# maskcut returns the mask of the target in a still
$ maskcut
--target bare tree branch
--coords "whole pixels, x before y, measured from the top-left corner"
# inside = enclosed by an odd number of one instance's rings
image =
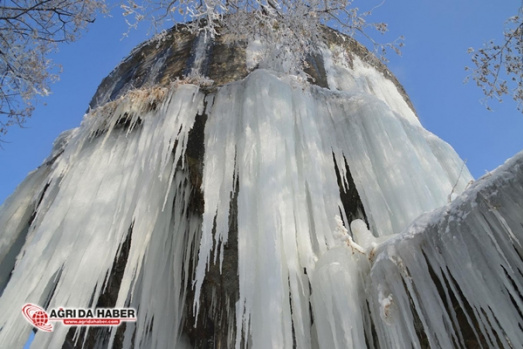
[[[95,15],[99,12],[105,11],[105,0],[3,0],[0,4],[0,74],[1,78],[0,97],[0,138],[5,135],[9,127],[15,125],[22,125],[33,112],[35,97],[39,95],[46,96],[50,91],[50,84],[58,78],[56,66],[48,58],[50,53],[56,50],[58,43],[74,41],[85,27],[94,21]]]
[[[477,86],[481,88],[485,96],[484,102],[488,110],[492,110],[488,104],[488,100],[495,99],[501,102],[505,95],[509,95],[514,100],[519,111],[523,112],[523,4],[519,10],[518,14],[508,19],[505,24],[504,39],[502,44],[497,44],[492,40],[477,50],[468,48],[474,68],[466,67],[465,69],[471,73],[466,80],[467,81],[471,78],[475,81]]]

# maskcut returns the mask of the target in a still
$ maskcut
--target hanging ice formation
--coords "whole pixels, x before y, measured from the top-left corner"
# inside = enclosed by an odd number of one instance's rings
[[[65,344],[81,347],[166,348],[464,348],[523,348],[522,314],[523,154],[474,184],[449,204],[450,199],[463,192],[472,178],[450,145],[423,129],[397,83],[383,67],[362,59],[365,50],[352,41],[335,36],[321,56],[309,58],[315,83],[303,83],[265,63],[262,43],[228,46],[226,37],[214,42],[175,31],[136,49],[101,85],[81,126],[60,136],[50,157],[19,186],[0,208],[0,344],[10,348],[22,347],[33,329],[21,316],[21,306],[28,301],[46,307],[135,307],[138,321],[115,328],[71,328],[57,324],[53,333],[37,331],[32,345],[37,348],[58,348]]]

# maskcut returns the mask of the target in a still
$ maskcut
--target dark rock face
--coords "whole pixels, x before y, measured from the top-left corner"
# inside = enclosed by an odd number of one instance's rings
[[[139,46],[116,68],[102,81],[90,103],[90,108],[95,108],[123,95],[130,90],[155,86],[160,87],[168,87],[170,83],[177,79],[184,80],[194,63],[194,52],[198,37],[188,32],[182,27],[175,27],[159,38],[152,39]],[[201,73],[215,82],[209,91],[225,84],[245,78],[249,72],[246,65],[246,41],[236,40],[229,35],[220,35],[208,43],[206,62],[204,69]],[[333,43],[345,48],[351,57],[355,55],[373,66],[387,78],[394,83],[410,107],[415,110],[403,87],[392,73],[366,48],[353,39],[326,27],[324,37],[328,42]],[[328,88],[324,64],[322,57],[318,55],[310,55],[307,61],[305,72],[310,75],[310,82],[324,88]]]
[[[105,103],[116,99],[132,89],[137,89],[155,85],[166,86],[177,77],[182,76],[188,60],[190,56],[190,49],[194,39],[193,35],[179,31],[173,31],[166,35],[171,40],[154,40],[148,41],[134,49],[132,53],[102,81],[97,90],[90,103],[90,108],[95,108]],[[157,70],[153,70],[152,67],[159,62],[161,63]]]
[[[221,272],[219,264],[211,264],[205,278],[200,299],[201,310],[198,314],[194,313],[195,294],[190,282],[186,294],[184,321],[182,331],[188,338],[191,345],[196,348],[230,348],[233,344],[228,336],[230,328],[234,328],[235,320],[235,304],[239,297],[238,263],[237,228],[237,192],[231,202],[229,222],[229,242],[224,248],[224,257]],[[203,194],[200,189],[203,174],[204,138],[204,128],[208,117],[204,114],[196,117],[194,125],[190,132],[185,156],[189,169],[189,176],[192,188],[192,192],[188,210],[201,216],[203,212],[204,204]],[[198,261],[192,259],[190,271]]]

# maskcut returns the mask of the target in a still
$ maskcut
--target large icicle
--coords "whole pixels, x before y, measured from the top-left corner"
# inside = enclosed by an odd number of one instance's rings
[[[523,152],[492,173],[481,179],[451,204],[419,218],[401,235],[380,247],[370,275],[369,292],[372,312],[381,348],[419,347],[421,342],[433,348],[467,347],[498,348],[523,348],[522,327],[523,291]],[[388,299],[388,304],[379,300]]]
[[[350,249],[345,247],[336,247],[324,254],[318,262],[312,280],[312,303],[319,348],[359,349],[366,347],[366,341],[372,344],[372,336],[365,337],[372,332],[369,329],[370,324],[367,312],[365,290],[362,276],[369,270],[369,265],[365,255],[354,255]]]
[[[183,160],[189,130],[203,105],[203,95],[196,86],[185,85],[174,88],[172,92],[158,90],[134,92],[87,115],[82,125],[70,138],[61,155],[50,165],[46,165],[23,184],[0,214],[0,222],[7,219],[8,227],[27,217],[27,213],[12,212],[11,200],[18,204],[30,200],[29,210],[37,204],[36,215],[30,224],[25,242],[0,301],[0,342],[7,347],[23,347],[31,329],[18,314],[25,301],[52,307],[94,307],[125,240],[130,239],[127,261],[116,306],[133,305],[140,309],[138,313],[137,332],[133,340],[144,346],[148,343],[157,348],[169,348],[177,339],[182,311],[184,286],[182,282],[184,259],[187,267],[190,256],[186,250],[187,240],[193,239],[199,228],[199,220],[187,214],[188,180],[184,177]],[[57,326],[53,334],[37,332],[33,347],[61,347],[69,329],[65,326]],[[1,254],[17,239],[3,234]],[[155,318],[154,332],[148,332],[150,321]],[[32,184],[35,175],[40,184]],[[164,312],[167,305],[172,312]],[[119,129],[121,124],[131,126]],[[183,165],[174,174],[179,163]],[[129,332],[127,341],[134,335]],[[156,275],[162,277],[149,280]],[[23,230],[15,227],[14,232]]]
[[[396,98],[400,106],[404,101],[396,90],[386,90],[381,98],[359,90],[335,92],[315,87],[305,88],[265,70],[256,70],[241,82],[229,84],[219,90],[207,112],[205,168],[202,188],[205,195],[205,209],[196,278],[196,294],[199,294],[211,255],[220,256],[228,239],[228,221],[230,200],[238,190],[238,254],[240,298],[237,304],[236,346],[243,342],[254,348],[271,347],[292,347],[309,348],[316,339],[310,337],[309,283],[318,259],[328,250],[338,244],[332,233],[336,227],[334,217],[344,211],[337,182],[333,157],[338,165],[343,165],[347,161],[370,222],[371,230],[379,235],[398,233],[420,214],[445,204],[453,188],[460,193],[471,178],[465,168],[460,179],[457,173],[447,171],[441,162],[441,151],[454,162],[458,158],[451,148],[441,145],[438,155],[433,152],[434,144],[444,143],[423,130],[415,118],[399,116],[390,106]],[[348,174],[343,166],[338,166],[346,183]],[[322,326],[316,326],[322,337],[325,332]],[[361,333],[354,346],[365,338]],[[355,285],[354,296],[362,286]]]

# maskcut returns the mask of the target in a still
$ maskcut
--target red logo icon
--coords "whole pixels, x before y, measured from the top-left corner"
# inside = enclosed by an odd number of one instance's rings
[[[28,303],[23,307],[22,312],[27,321],[35,327],[41,330],[48,332],[53,332],[53,327],[49,321],[49,317],[47,313],[41,308],[35,305]]]

